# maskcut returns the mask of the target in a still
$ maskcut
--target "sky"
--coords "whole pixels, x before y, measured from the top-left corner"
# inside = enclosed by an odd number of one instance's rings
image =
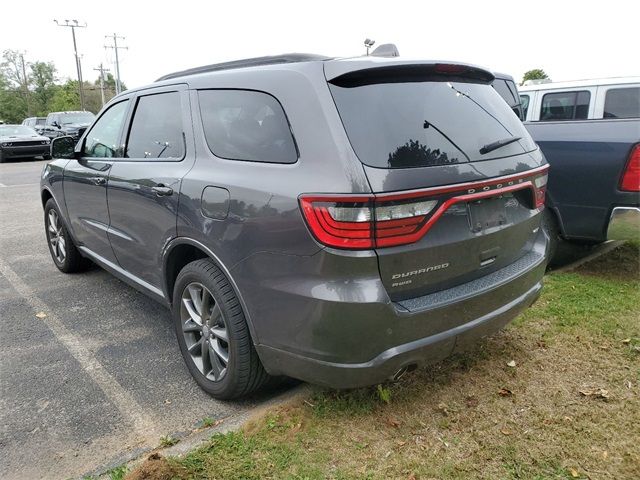
[[[0,0],[0,51],[11,49],[24,51],[26,61],[53,61],[61,78],[76,78],[71,30],[55,26],[54,20],[76,19],[88,27],[76,30],[84,80],[95,80],[99,75],[94,69],[102,63],[115,74],[113,50],[103,48],[111,43],[104,36],[115,33],[126,38],[120,44],[129,48],[119,51],[121,79],[130,88],[150,83],[164,74],[196,66],[244,58],[293,52],[314,53],[340,57],[362,55],[365,51],[364,38],[374,39],[377,44],[395,43],[402,57],[461,61],[480,65],[492,70],[511,74],[519,81],[526,70],[540,67],[555,81],[622,76],[640,76],[638,24],[640,2],[636,0],[608,0],[604,2],[549,0],[410,1],[406,0],[370,1],[329,0],[317,1],[252,0],[210,1],[181,0],[163,1],[110,0],[106,2],[65,0],[61,2]]]

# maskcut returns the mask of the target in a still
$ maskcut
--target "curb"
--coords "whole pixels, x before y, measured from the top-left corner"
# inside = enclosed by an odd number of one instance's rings
[[[582,265],[591,261],[614,250],[627,242],[620,240],[610,240],[594,248],[594,251],[587,255],[557,269],[555,269],[549,272],[550,274],[561,273],[574,270]]]
[[[160,453],[164,456],[181,456],[195,449],[204,444],[215,434],[223,434],[240,429],[250,421],[265,414],[268,410],[300,401],[308,396],[313,388],[307,384],[300,384],[281,393],[259,405],[244,412],[221,419],[220,424],[210,427],[199,428],[188,432],[178,433],[172,436],[180,441],[171,447],[143,447],[117,456],[108,462],[80,476],[78,480],[90,478],[101,480],[110,480],[109,471],[125,464],[129,472],[144,461],[151,453]]]

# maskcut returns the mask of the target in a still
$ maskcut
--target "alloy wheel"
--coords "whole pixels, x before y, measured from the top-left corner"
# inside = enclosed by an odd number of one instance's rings
[[[62,227],[61,219],[55,209],[50,209],[48,215],[48,227],[47,229],[48,237],[53,255],[59,264],[63,264],[65,260],[67,252],[66,249],[66,241]]]
[[[198,369],[208,380],[219,381],[226,375],[229,359],[229,343],[228,332],[223,314],[218,303],[214,299],[210,291],[202,284],[198,282],[191,282],[183,291],[181,300],[180,315],[185,343],[192,360]]]

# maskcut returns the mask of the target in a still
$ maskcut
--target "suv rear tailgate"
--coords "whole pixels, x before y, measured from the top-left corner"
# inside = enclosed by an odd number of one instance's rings
[[[537,185],[544,187],[546,172],[544,158],[517,117],[489,84],[493,78],[489,72],[467,65],[390,63],[358,70],[336,69],[338,62],[327,62],[325,67],[330,89],[349,139],[363,167],[375,196],[376,247],[381,278],[392,300],[401,300],[424,295],[469,281],[508,265],[531,250],[539,225],[540,200]]]

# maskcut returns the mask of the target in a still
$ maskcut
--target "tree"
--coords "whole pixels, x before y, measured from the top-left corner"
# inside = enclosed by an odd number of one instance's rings
[[[527,71],[523,76],[523,78],[521,84],[522,85],[528,80],[534,80],[547,79],[549,78],[547,74],[541,69],[534,69]]]
[[[0,62],[0,87],[2,90],[2,99],[0,102],[0,116],[6,122],[21,122],[29,113],[29,102],[28,77],[24,76],[22,65],[23,57],[18,51],[12,50],[4,50],[2,57],[2,62]],[[28,64],[24,64],[26,69]]]
[[[30,82],[32,89],[32,95],[34,102],[33,113],[38,116],[45,116],[50,110],[50,105],[55,95],[57,89],[56,80],[56,69],[54,64],[50,62],[42,62],[38,61],[30,65],[31,74],[30,77]]]

